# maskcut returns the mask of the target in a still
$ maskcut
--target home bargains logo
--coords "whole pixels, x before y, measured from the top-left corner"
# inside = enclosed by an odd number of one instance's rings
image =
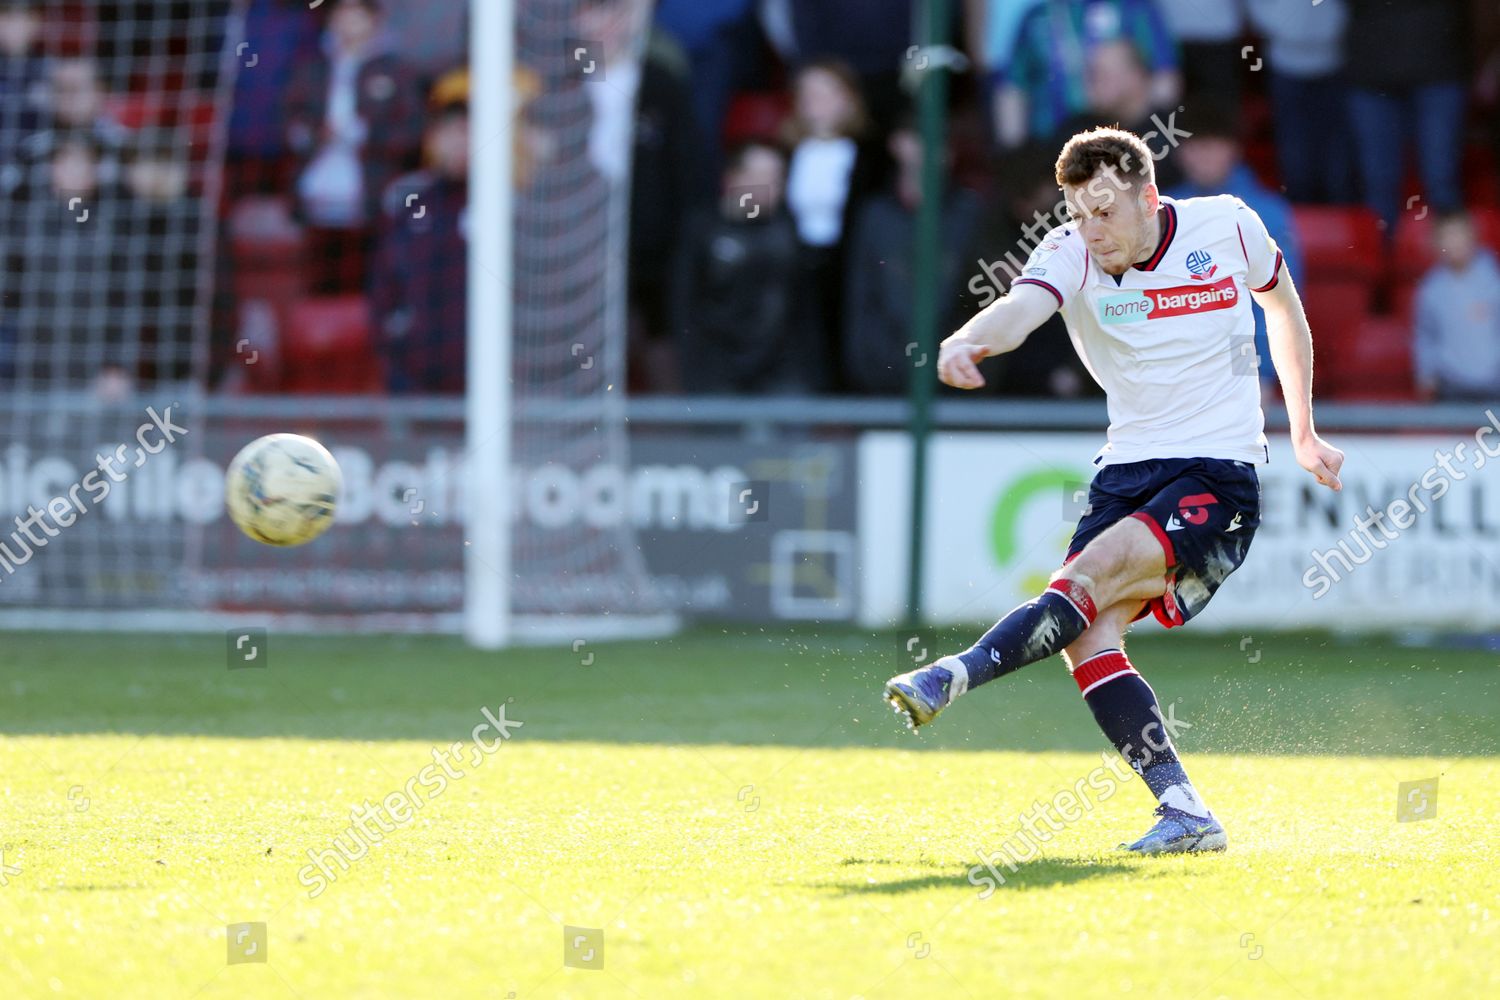
[[[1103,299],[1099,301],[1099,313],[1101,324],[1114,325],[1232,308],[1238,301],[1239,293],[1233,277],[1227,277],[1211,284],[1192,286],[1178,286],[1160,289],[1137,290]]]

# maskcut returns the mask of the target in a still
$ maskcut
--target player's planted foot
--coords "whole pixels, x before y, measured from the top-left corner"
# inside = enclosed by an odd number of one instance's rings
[[[1203,818],[1162,803],[1154,812],[1160,819],[1145,835],[1130,845],[1120,845],[1123,849],[1144,855],[1225,851],[1227,847],[1227,835],[1222,825],[1212,815]]]
[[[927,665],[892,678],[885,684],[884,695],[886,700],[913,730],[932,721],[954,698],[963,693],[967,672],[955,656],[947,656]]]

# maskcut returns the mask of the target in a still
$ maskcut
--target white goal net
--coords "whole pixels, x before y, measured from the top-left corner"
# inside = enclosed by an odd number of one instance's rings
[[[648,1],[517,0],[513,87],[473,94],[463,87],[464,1],[293,4],[243,0],[58,0],[0,12],[6,71],[0,82],[0,431],[0,512],[0,606],[10,623],[184,626],[252,618],[331,626],[457,629],[465,597],[464,556],[477,519],[502,519],[510,534],[507,613],[583,635],[600,620],[661,624],[634,525],[642,503],[628,464],[624,406],[625,270],[635,67],[649,13]],[[513,317],[507,327],[481,325],[474,336],[507,338],[511,348],[509,493],[473,510],[461,481],[487,454],[464,439],[462,261],[476,223],[462,192],[498,162],[510,177],[514,245],[510,274],[498,274]],[[274,430],[309,433],[326,442],[344,467],[348,490],[334,529],[305,549],[271,550],[239,536],[222,511],[222,470],[243,442]],[[472,141],[470,177],[442,176],[441,129],[478,101],[504,102],[511,134]],[[379,32],[354,71],[349,104],[338,100],[337,10],[353,6],[376,12]],[[183,430],[159,448],[163,420]]]

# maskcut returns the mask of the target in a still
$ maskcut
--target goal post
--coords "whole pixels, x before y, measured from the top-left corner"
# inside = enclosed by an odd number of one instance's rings
[[[508,489],[512,459],[512,289],[508,278],[513,272],[513,123],[519,110],[514,97],[515,25],[514,0],[485,0],[471,5],[470,102],[471,157],[467,321],[466,451],[467,469],[464,628],[466,639],[477,648],[494,649],[508,645],[512,633],[510,607],[512,492]]]

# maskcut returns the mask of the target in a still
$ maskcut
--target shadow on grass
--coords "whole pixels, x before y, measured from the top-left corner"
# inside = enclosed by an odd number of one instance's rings
[[[1008,863],[996,863],[993,874],[981,864],[940,872],[886,881],[868,880],[857,882],[822,883],[814,888],[841,890],[841,895],[895,895],[932,889],[955,888],[982,893],[992,889],[992,895],[1032,888],[1045,888],[1135,872],[1139,867],[1123,860],[1103,860],[1083,858],[1040,858],[1017,864],[1012,872]]]

